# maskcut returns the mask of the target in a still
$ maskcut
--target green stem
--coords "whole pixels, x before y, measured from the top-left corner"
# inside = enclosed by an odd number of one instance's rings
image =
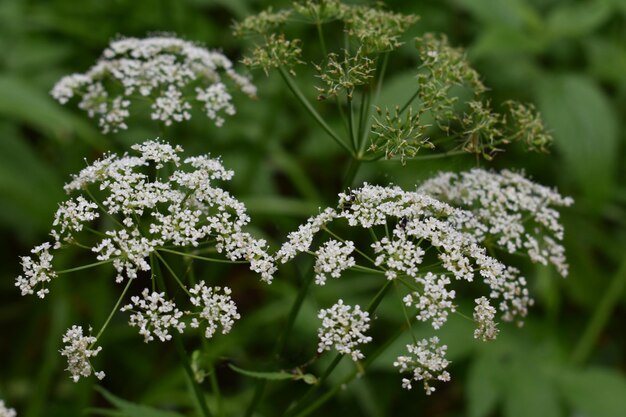
[[[87,194],[91,199],[99,208],[102,212],[106,213],[118,226],[125,228],[125,226],[117,219],[111,214],[110,214],[104,206],[97,200],[91,192],[88,187],[84,187],[86,188],[84,189]]]
[[[348,168],[342,184],[341,193],[351,187],[361,165],[361,161],[354,158],[350,160]]]
[[[198,383],[196,382],[194,374],[189,362],[187,353],[183,345],[180,335],[174,334],[173,337],[178,355],[186,374],[189,383],[192,387],[198,405],[204,417],[211,417],[211,412],[210,412],[204,395]]]
[[[219,263],[236,264],[247,264],[247,261],[234,261],[216,258],[210,258],[178,251],[173,250],[164,248],[160,246],[157,250],[162,252],[166,252],[179,255],[185,257],[202,260],[206,261]]]
[[[286,345],[290,333],[292,329],[298,314],[301,308],[309,288],[314,280],[314,275],[312,272],[313,264],[311,264],[306,279],[303,283],[293,304],[290,310],[286,325],[275,346],[272,357],[275,357],[283,351]],[[252,416],[263,397],[267,384],[267,380],[262,379],[257,382],[253,396],[244,416],[246,417]]]
[[[400,109],[398,115],[400,115],[405,111],[408,109],[408,108],[412,103],[418,96],[420,91],[419,87],[416,91]]]
[[[626,286],[626,261],[625,259],[613,277],[611,282],[595,310],[581,337],[573,351],[571,359],[573,363],[578,364],[584,363],[591,353],[598,337],[604,327],[608,321],[612,312],[619,301],[623,293]]]
[[[92,345],[93,347],[102,334],[107,327],[115,313],[118,311],[119,307],[127,292],[130,286],[134,279],[129,279],[123,291],[109,315],[104,324],[96,336],[96,341]]]
[[[374,97],[374,103],[377,103],[379,99],[382,87],[383,81],[388,63],[389,54],[387,51],[383,56],[382,62],[377,80],[376,90]],[[367,137],[371,129],[370,126],[371,113],[371,109],[368,102],[368,107],[366,121],[366,127],[363,131],[363,135],[358,153],[359,156],[362,156],[365,150],[365,146],[367,145]]]
[[[301,404],[305,403],[307,399],[317,392],[317,390],[321,388],[323,384],[341,361],[344,355],[342,354],[337,354],[331,363],[327,367],[318,380],[317,384],[313,385],[309,389],[291,408],[285,415],[285,417],[290,416],[297,411]],[[367,308],[367,312],[372,316],[389,289],[393,281],[388,280],[382,288],[381,288],[370,302]]]
[[[356,369],[349,375],[333,387],[330,391],[319,397],[316,401],[294,416],[295,417],[306,417],[331,399],[362,372],[366,369],[397,339],[403,334],[406,329],[406,325],[403,325],[395,334],[384,343],[381,347],[371,354],[369,354],[367,359],[363,363],[361,369]]]
[[[167,262],[165,260],[158,251],[154,252],[156,256],[166,268],[173,277],[183,291],[189,296],[191,296],[188,289],[186,287],[182,281]]]
[[[354,108],[351,93],[349,93],[347,97],[349,115],[348,113],[349,136],[354,150],[356,152],[358,147],[356,135],[354,127],[354,122],[353,118]]]
[[[57,275],[59,275],[74,272],[91,268],[101,265],[113,262],[113,261],[118,258],[113,258],[109,259],[93,263],[81,266],[63,270],[59,271],[55,271]]]
[[[354,153],[350,148],[333,130],[324,120],[318,112],[313,107],[286,71],[280,66],[278,70],[286,84],[298,100],[323,129],[336,143],[347,151],[350,155],[354,157]]]
[[[417,161],[432,160],[439,159],[456,156],[466,154],[468,154],[468,152],[460,150],[456,150],[458,151],[453,151],[426,155],[410,158],[410,161]],[[382,154],[376,157],[363,160],[369,162],[376,161],[382,159],[384,155]]]

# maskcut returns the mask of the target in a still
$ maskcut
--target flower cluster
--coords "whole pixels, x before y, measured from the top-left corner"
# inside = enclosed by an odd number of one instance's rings
[[[0,400],[0,417],[16,417],[17,415],[16,411],[12,408],[8,408],[5,404],[3,400]]]
[[[572,198],[562,196],[554,190],[530,181],[521,174],[506,170],[499,173],[490,172],[482,169],[474,169],[460,174],[450,173],[443,173],[427,181],[419,187],[419,191],[456,206],[470,210],[487,228],[484,238],[493,240],[497,245],[510,253],[515,253],[524,250],[533,262],[544,264],[552,263],[563,276],[567,275],[568,269],[562,245],[557,243],[563,239],[563,227],[559,221],[559,213],[555,208],[570,206],[573,202]]]
[[[126,120],[130,115],[131,102],[139,97],[151,101],[151,119],[162,121],[165,125],[190,119],[192,106],[187,97],[192,97],[203,105],[206,115],[220,127],[224,121],[223,114],[230,115],[235,113],[231,95],[228,91],[225,83],[227,79],[249,97],[256,97],[256,87],[245,77],[234,71],[232,62],[221,53],[208,50],[199,45],[173,37],[158,36],[143,39],[126,38],[113,41],[103,53],[98,62],[85,73],[72,74],[61,79],[51,91],[52,96],[63,105],[76,96],[80,97],[79,107],[87,112],[90,117],[98,117],[100,127],[104,133],[127,129]]]
[[[402,378],[402,385],[404,389],[412,389],[412,382],[422,382],[427,396],[436,390],[430,384],[431,381],[437,380],[446,382],[450,380],[450,374],[445,370],[450,363],[445,359],[445,354],[447,349],[447,345],[439,345],[439,338],[435,336],[428,340],[424,339],[414,344],[407,345],[407,349],[410,356],[399,356],[393,365],[398,368],[400,373],[408,373],[412,374],[410,378]]]
[[[51,234],[54,244],[47,242],[34,248],[32,257],[22,257],[23,274],[15,280],[23,295],[36,293],[43,298],[48,292],[47,284],[59,274],[52,268],[53,250],[61,250],[70,245],[91,249],[99,262],[72,270],[83,269],[111,262],[117,273],[116,282],[128,281],[127,286],[139,276],[140,271],[152,271],[152,262],[158,259],[165,263],[161,252],[187,256],[183,249],[194,248],[196,258],[212,260],[201,255],[207,244],[230,260],[249,263],[250,269],[260,274],[263,281],[270,283],[275,269],[274,258],[268,254],[266,241],[255,238],[243,229],[250,221],[244,205],[215,183],[230,180],[234,172],[225,169],[220,160],[202,156],[180,158],[182,149],[157,140],[131,146],[135,154],[119,156],[110,154],[83,169],[64,187],[68,193],[75,196],[58,206]],[[206,337],[212,337],[219,325],[224,333],[228,333],[239,316],[229,288],[208,287],[203,283],[187,290],[194,311],[183,311],[163,293],[144,289],[140,296],[135,296],[120,310],[131,312],[129,325],[138,328],[145,341],[172,339],[172,330],[182,333],[189,325],[194,328],[206,323]],[[61,353],[68,358],[68,368],[74,380],[93,373],[89,360],[100,352],[100,348],[93,348],[96,338],[84,335],[81,327],[73,326],[64,337],[65,348]],[[106,217],[107,223],[93,224]],[[104,373],[96,373],[97,378],[102,378]],[[185,284],[175,277],[180,286]],[[101,230],[105,224],[110,230]],[[180,252],[171,248],[181,247]]]
[[[154,340],[154,335],[158,337],[162,342],[171,340],[172,336],[169,332],[170,327],[182,334],[186,326],[184,322],[180,320],[183,314],[180,310],[178,310],[173,302],[165,299],[165,293],[151,292],[147,288],[142,291],[141,297],[135,295],[131,299],[132,303],[122,307],[119,311],[128,311],[132,312],[129,322],[130,327],[140,327],[139,334],[143,336],[146,343]]]
[[[369,312],[361,310],[359,305],[354,306],[346,305],[341,299],[329,309],[321,309],[317,317],[322,320],[322,326],[318,332],[319,341],[318,350],[319,353],[329,350],[333,348],[342,354],[350,355],[353,361],[357,361],[365,357],[357,346],[370,342],[372,338],[363,334],[369,330]]]
[[[68,193],[84,193],[61,204],[56,214],[51,234],[55,240],[54,248],[58,249],[64,244],[72,244],[83,227],[100,216],[95,210],[100,205],[108,217],[114,220],[116,228],[104,231],[104,237],[91,248],[101,262],[111,261],[117,272],[117,281],[121,282],[125,277],[136,278],[138,271],[150,271],[148,257],[162,246],[196,247],[209,239],[216,239],[216,249],[233,261],[243,259],[251,263],[251,269],[261,274],[263,280],[270,283],[275,269],[272,258],[266,251],[266,242],[253,237],[242,229],[250,220],[244,205],[224,190],[211,184],[216,181],[229,181],[234,173],[225,169],[219,159],[212,159],[206,156],[191,157],[181,161],[179,154],[183,149],[158,141],[148,141],[132,147],[138,156],[125,155],[120,157],[111,154],[85,168],[64,187]],[[23,257],[24,276],[19,276],[16,283],[24,294],[32,293],[35,287],[46,283],[56,276],[51,265],[50,243],[46,243],[33,249],[39,260]],[[149,175],[150,166],[158,171],[167,164],[173,165],[176,169],[166,178]],[[91,191],[98,190],[102,195],[99,202]],[[37,294],[42,298],[48,291],[43,289]]]
[[[206,322],[205,338],[212,338],[220,326],[222,330],[222,334],[226,334],[230,332],[235,321],[240,319],[236,305],[231,298],[231,289],[227,287],[222,288],[218,287],[211,288],[206,286],[203,281],[190,289],[191,297],[191,302],[194,306],[202,308],[198,314],[199,318],[194,317],[190,326],[196,328],[200,327],[201,323]]]
[[[21,295],[33,294],[37,288],[39,288],[36,293],[39,298],[44,298],[49,293],[49,289],[45,285],[57,276],[52,267],[52,261],[53,257],[49,251],[51,247],[50,243],[46,242],[35,247],[31,251],[37,258],[26,256],[22,256],[21,261],[24,274],[17,277],[15,284],[21,291]]]
[[[67,357],[68,365],[66,369],[71,373],[73,381],[76,382],[82,377],[89,377],[93,372],[98,379],[103,379],[105,375],[103,371],[95,371],[91,364],[91,358],[96,357],[102,348],[94,346],[97,341],[96,337],[83,335],[83,328],[79,326],[73,325],[63,336],[62,341],[66,344],[61,351],[61,355]]]
[[[445,325],[450,314],[458,311],[455,301],[461,281],[481,287],[487,295],[477,299],[473,317],[476,324],[475,338],[487,341],[497,337],[496,314],[504,321],[522,321],[533,301],[530,297],[526,280],[515,267],[503,263],[486,250],[491,241],[510,246],[512,251],[522,247],[533,248],[522,242],[542,239],[549,242],[562,238],[562,228],[558,222],[558,213],[550,206],[562,206],[572,203],[554,192],[513,173],[492,174],[475,169],[458,177],[453,174],[444,174],[425,184],[418,191],[405,191],[395,186],[377,186],[367,184],[340,195],[337,208],[327,208],[292,232],[275,257],[285,263],[302,251],[316,256],[315,270],[317,284],[326,283],[326,273],[337,279],[348,269],[377,272],[409,289],[402,297],[403,307],[413,311],[417,320],[431,323],[435,331]],[[450,377],[444,370],[447,364],[443,356],[446,347],[436,347],[438,339],[434,338],[408,347],[413,356],[399,358],[396,366],[414,373],[413,380],[423,380],[428,393],[434,390],[427,382],[433,379],[446,380]],[[355,356],[350,308],[340,300],[338,304],[320,313],[325,322],[319,330],[321,340],[318,351],[328,350],[332,344],[340,352]],[[357,247],[354,241],[339,239],[338,228],[347,226],[368,230],[373,240],[369,247]],[[334,238],[311,250],[317,234],[329,233]],[[344,316],[341,333],[333,330],[340,314]],[[551,255],[550,261],[562,271],[564,262]],[[518,220],[535,221],[528,233]],[[463,182],[462,178],[480,176],[480,180]],[[545,262],[532,251],[531,261]],[[502,234],[505,226],[519,234],[515,237],[509,232]],[[411,380],[407,378],[402,385],[410,387]]]
[[[355,247],[353,242],[349,241],[343,243],[336,240],[330,240],[322,245],[316,252],[316,260],[314,268],[316,274],[315,281],[317,285],[325,285],[328,273],[332,278],[339,278],[343,271],[355,265],[355,260],[351,255]]]

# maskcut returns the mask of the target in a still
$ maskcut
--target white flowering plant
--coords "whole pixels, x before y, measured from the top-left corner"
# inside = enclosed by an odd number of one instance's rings
[[[553,139],[534,106],[506,100],[496,111],[488,90],[464,52],[445,36],[414,31],[420,17],[391,11],[382,4],[355,4],[338,0],[304,0],[283,8],[270,8],[234,22],[232,29],[243,52],[240,58],[172,34],[113,39],[90,70],[62,77],[49,92],[62,106],[74,100],[108,137],[146,133],[145,116],[158,123],[148,135],[110,143],[112,151],[91,150],[83,167],[65,181],[65,200],[58,203],[47,239],[19,258],[22,270],[14,280],[20,294],[51,303],[76,290],[72,323],[66,323],[57,344],[69,382],[100,385],[100,392],[117,410],[90,408],[95,413],[129,416],[138,410],[148,416],[306,416],[336,406],[339,393],[364,381],[376,390],[376,373],[382,370],[395,387],[393,396],[434,397],[456,381],[453,332],[471,346],[482,346],[523,325],[536,300],[533,290],[538,265],[566,278],[569,271],[561,212],[574,204],[573,199],[535,181],[521,169],[501,169],[505,150],[547,152]],[[216,125],[228,138],[253,121],[272,131],[282,118],[294,118],[291,142],[264,137],[253,145],[243,142],[228,144],[171,135],[192,118],[202,126]],[[170,386],[142,406],[113,396],[121,379],[132,379],[133,362],[123,355],[128,349],[155,360],[142,366],[156,369],[154,385]],[[402,78],[402,94],[389,94],[387,86],[395,65],[404,59],[411,61],[411,78]],[[263,119],[235,109],[235,95],[256,99],[249,107],[273,103]],[[87,307],[81,297],[81,287],[91,285],[115,295]],[[310,119],[314,124],[309,142],[299,129]],[[307,153],[322,156],[325,166],[315,167]],[[252,154],[261,154],[259,166],[247,167]],[[0,400],[0,415],[16,416]],[[251,188],[275,180],[255,196]],[[274,82],[275,71],[285,89]]]

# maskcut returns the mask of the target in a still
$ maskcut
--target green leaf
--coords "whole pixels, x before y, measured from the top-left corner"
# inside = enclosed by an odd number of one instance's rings
[[[598,368],[590,368],[582,370],[570,370],[559,373],[558,380],[562,397],[571,409],[573,415],[592,417],[617,417],[626,416],[626,378],[621,374],[613,370]]]
[[[95,389],[109,401],[113,405],[119,409],[121,413],[120,416],[133,417],[183,417],[181,414],[169,411],[164,411],[157,409],[133,403],[122,399],[112,394],[100,386],[96,386]]]
[[[49,229],[53,214],[57,204],[63,197],[62,182],[52,166],[35,154],[16,129],[7,124],[0,124],[0,222],[10,226],[21,225],[15,230],[27,239],[37,232],[43,232]]]
[[[547,24],[547,28],[552,35],[558,37],[577,37],[589,34],[601,25],[611,16],[612,8],[606,1],[600,1],[596,0],[571,4],[562,5],[555,9],[553,13],[548,17]]]
[[[558,150],[563,156],[574,178],[592,203],[599,207],[612,191],[618,146],[617,121],[615,113],[603,91],[592,80],[576,75],[564,75],[562,76],[547,76],[540,80],[536,93],[542,115],[548,128],[552,130]]]
[[[482,354],[475,360],[474,360],[468,372],[466,393],[467,397],[469,417],[485,417],[493,413],[501,396],[499,371],[500,373],[502,367],[494,366],[492,355]]]
[[[259,379],[274,380],[285,380],[294,379],[294,375],[290,373],[282,371],[276,372],[260,372],[245,370],[236,366],[232,364],[229,364],[229,367],[234,371],[240,374],[251,377]]]
[[[74,134],[86,142],[104,149],[104,140],[98,132],[86,122],[74,116],[45,93],[32,87],[28,82],[17,77],[5,74],[0,76],[0,115],[13,120],[30,125],[44,134],[63,142],[69,140]]]
[[[539,22],[539,17],[534,9],[522,0],[509,0],[505,1],[499,0],[456,0],[457,4],[465,9],[477,19],[483,22],[498,26],[520,28],[527,25],[537,26]]]

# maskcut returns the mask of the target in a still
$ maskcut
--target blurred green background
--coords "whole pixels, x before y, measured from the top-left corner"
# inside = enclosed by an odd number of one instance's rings
[[[537,302],[523,330],[503,325],[501,337],[491,344],[477,343],[452,321],[447,331],[453,381],[426,398],[420,390],[404,391],[388,357],[321,410],[317,415],[370,416],[553,416],[626,417],[626,184],[625,177],[626,111],[626,0],[396,0],[384,2],[392,10],[421,15],[395,61],[382,92],[383,101],[404,93],[401,84],[414,74],[418,59],[410,38],[429,31],[446,33],[453,45],[467,47],[468,57],[481,74],[495,104],[511,98],[536,103],[556,140],[550,155],[534,155],[512,148],[489,166],[523,168],[534,179],[575,198],[577,204],[563,212],[570,276],[564,280],[549,268],[525,266]],[[129,144],[158,136],[149,121],[112,137],[102,137],[92,120],[75,108],[59,106],[47,93],[60,76],[89,69],[111,38],[169,32],[222,51],[234,61],[240,60],[246,43],[231,37],[230,23],[271,5],[278,9],[289,2],[258,0],[0,0],[0,230],[2,237],[0,280],[0,396],[22,416],[75,416],[88,407],[106,407],[108,402],[92,388],[93,380],[73,384],[63,371],[64,362],[58,353],[61,333],[72,323],[102,323],[119,292],[109,270],[59,279],[46,301],[20,296],[13,283],[20,270],[19,257],[46,238],[56,206],[63,199],[62,184],[74,173],[105,150],[123,151]],[[256,227],[274,244],[321,205],[334,203],[343,173],[327,168],[344,165],[345,157],[304,114],[275,75],[253,74],[259,89],[259,101],[237,101],[238,114],[220,129],[195,116],[188,125],[171,127],[162,138],[179,141],[189,153],[221,154],[227,167],[236,170],[231,192],[247,203]],[[120,320],[109,331],[97,366],[109,374],[102,385],[117,396],[140,403],[167,406],[186,405],[190,400],[170,345],[145,345]],[[256,315],[210,349],[214,357],[237,355],[254,360],[256,352],[263,356],[274,341],[263,339],[281,325],[294,292],[293,284],[277,282],[269,289],[252,282],[238,269],[227,278],[251,294],[240,308]],[[382,162],[362,169],[358,179],[411,186],[439,169],[457,169],[475,162],[463,160],[413,163]],[[249,399],[252,385],[235,376],[225,365],[217,369],[227,397]],[[78,266],[83,255],[70,253],[58,262]],[[298,328],[314,342],[315,325],[301,322]],[[301,388],[278,385],[269,394],[278,397],[281,389],[296,390]],[[314,31],[300,34],[314,43]],[[216,276],[224,272],[214,268],[206,273]],[[293,341],[292,352],[298,352],[298,342]]]

